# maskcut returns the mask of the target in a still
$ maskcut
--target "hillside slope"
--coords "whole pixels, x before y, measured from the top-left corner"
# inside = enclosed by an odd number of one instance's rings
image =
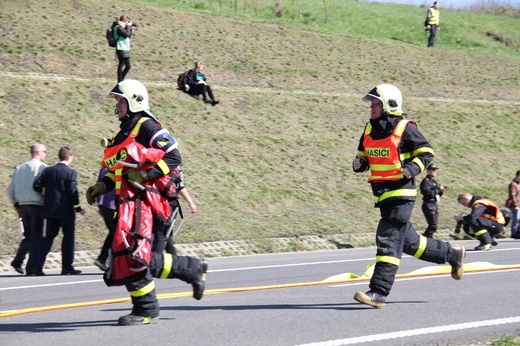
[[[116,80],[116,61],[104,38],[104,31],[116,15],[126,13],[139,24],[133,35],[132,68],[128,77],[141,80],[148,86],[152,110],[179,141],[189,188],[200,209],[198,214],[188,217],[178,238],[179,243],[234,239],[255,239],[261,244],[266,237],[345,234],[373,231],[378,220],[365,175],[354,175],[350,168],[364,124],[368,118],[368,106],[359,100],[372,87],[383,82],[394,83],[403,91],[406,111],[432,143],[440,167],[439,180],[449,186],[441,211],[441,227],[453,227],[452,214],[461,211],[456,202],[457,193],[465,190],[486,195],[499,202],[505,199],[507,185],[517,167],[520,145],[518,135],[520,60],[477,56],[440,48],[433,50],[407,44],[285,28],[277,24],[232,19],[141,3],[128,8],[124,1],[75,1],[55,0],[44,3],[28,0],[3,4],[0,19],[1,46],[0,66],[0,171],[5,178],[0,184],[0,190],[5,191],[14,167],[28,159],[28,147],[37,140],[46,144],[49,152],[47,164],[56,164],[57,149],[68,144],[77,150],[73,167],[79,172],[79,186],[85,207],[84,191],[96,178],[102,151],[98,138],[110,136],[117,131],[117,120],[113,114],[114,101],[106,96]],[[197,60],[205,60],[207,76],[222,104],[211,108],[175,89],[175,77]],[[94,207],[88,207],[88,215],[77,220],[78,250],[99,248],[106,231]],[[16,235],[17,221],[6,195],[0,196],[1,237],[0,254],[14,253],[19,239]],[[414,221],[419,230],[425,226],[419,206],[414,214]]]

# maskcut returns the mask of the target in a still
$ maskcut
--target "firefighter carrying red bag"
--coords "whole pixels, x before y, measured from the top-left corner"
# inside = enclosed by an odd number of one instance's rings
[[[115,190],[117,198],[117,226],[112,246],[108,269],[104,276],[105,283],[109,286],[125,285],[132,299],[133,307],[131,314],[119,317],[118,325],[141,325],[148,324],[158,319],[159,313],[159,305],[156,296],[154,278],[177,278],[193,285],[193,298],[200,300],[203,295],[208,264],[206,260],[185,256],[178,256],[174,254],[153,252],[152,245],[154,239],[158,233],[167,234],[171,229],[178,204],[175,182],[178,177],[180,165],[182,161],[177,142],[150,111],[148,103],[148,93],[144,85],[136,80],[124,80],[116,85],[110,93],[117,101],[115,112],[121,122],[119,131],[111,140],[107,140],[102,165],[111,170],[102,179],[88,189],[86,195],[89,205],[95,203],[96,197],[109,191]]]

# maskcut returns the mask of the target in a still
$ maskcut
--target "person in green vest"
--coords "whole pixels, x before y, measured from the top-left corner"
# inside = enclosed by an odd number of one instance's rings
[[[118,59],[117,77],[118,83],[124,80],[126,76],[131,68],[130,51],[130,38],[132,34],[132,28],[136,26],[126,15],[122,15],[114,22],[113,26],[114,34],[117,40],[116,47],[116,52]]]
[[[429,30],[430,34],[427,47],[429,48],[433,48],[436,35],[438,30],[440,30],[440,17],[439,4],[436,0],[432,6],[428,9],[425,23],[426,25],[426,29]]]

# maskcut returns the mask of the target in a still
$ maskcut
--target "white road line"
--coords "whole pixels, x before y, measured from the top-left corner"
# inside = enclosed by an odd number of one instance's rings
[[[447,332],[493,326],[520,322],[520,316],[504,318],[499,319],[479,321],[448,325],[433,327],[423,328],[386,333],[362,336],[350,338],[324,341],[320,342],[298,345],[296,346],[334,346],[358,344],[377,341],[382,341],[391,339],[402,338],[421,335]]]

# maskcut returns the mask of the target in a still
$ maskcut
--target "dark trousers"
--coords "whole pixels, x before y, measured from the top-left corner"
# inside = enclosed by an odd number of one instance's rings
[[[214,100],[214,96],[212,90],[210,86],[206,84],[197,84],[195,85],[190,85],[190,90],[189,88],[188,94],[196,96],[198,95],[202,95],[204,101],[208,101],[208,95],[210,100]]]
[[[463,230],[472,235],[476,235],[481,244],[491,244],[494,237],[504,232],[503,226],[497,222],[488,219],[483,217],[479,217],[474,223],[469,224],[469,227],[465,227]]]
[[[430,30],[429,28],[430,34],[428,40],[428,47],[434,47],[434,43],[437,32],[438,25],[430,25]]]
[[[62,260],[62,269],[72,269],[73,267],[75,246],[75,218],[71,219],[44,219],[44,236],[41,240],[38,246],[35,247],[35,253],[37,256],[34,263],[34,268],[41,271],[45,262],[47,256],[53,244],[54,239],[58,235],[60,227],[62,229],[63,237],[61,246]]]
[[[433,202],[434,203],[423,203],[422,206],[422,211],[425,217],[428,224],[428,226],[426,230],[423,235],[427,237],[431,238],[434,233],[436,232],[438,224],[438,209],[437,204]]]
[[[33,247],[38,245],[42,237],[43,227],[43,217],[42,215],[43,207],[38,205],[21,205],[19,208],[19,214],[22,219],[22,223],[24,228],[23,235],[24,237],[20,244],[14,259],[11,264],[16,267],[21,267],[27,254],[29,253],[29,259],[25,269],[32,267],[34,259],[34,252]]]
[[[109,249],[111,248],[117,224],[117,220],[115,217],[115,211],[106,207],[99,205],[99,212],[103,219],[106,226],[108,230],[108,233],[103,244],[101,251],[97,259],[104,264],[107,261]]]
[[[370,289],[384,295],[388,295],[393,285],[403,252],[409,255],[425,261],[442,264],[447,262],[451,253],[451,246],[446,242],[423,237],[419,235],[409,221],[414,205],[414,201],[396,201],[394,202],[389,202],[380,207],[381,217],[376,233],[376,243],[377,247],[376,260],[376,264],[374,268],[374,272],[369,285]]]
[[[119,60],[117,71],[117,77],[118,83],[124,80],[127,74],[131,68],[131,62],[129,52],[122,51],[118,51],[118,62]]]

